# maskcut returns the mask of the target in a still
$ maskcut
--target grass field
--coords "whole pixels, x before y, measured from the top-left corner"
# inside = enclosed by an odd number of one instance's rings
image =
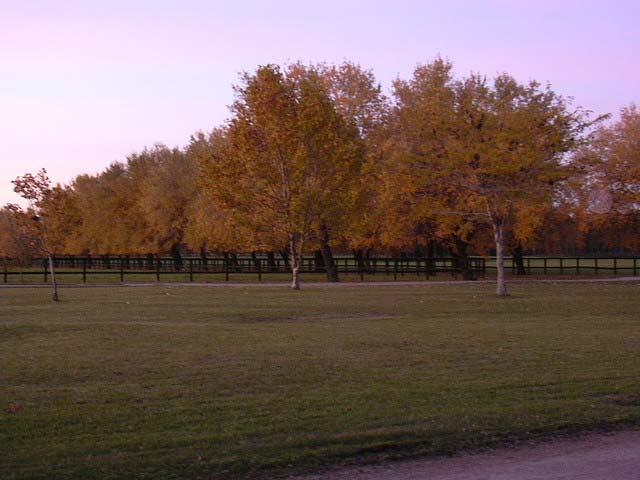
[[[640,425],[640,282],[611,284],[513,284],[511,298],[497,299],[490,284],[474,284],[331,289],[315,288],[299,292],[268,288],[63,288],[61,304],[51,304],[48,289],[0,289],[0,479],[131,479],[218,478],[275,474],[330,464],[401,456],[443,454],[561,432]]]

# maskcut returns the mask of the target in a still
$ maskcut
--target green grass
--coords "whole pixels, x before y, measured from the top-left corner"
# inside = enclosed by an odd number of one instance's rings
[[[327,464],[403,456],[442,454],[559,432],[640,424],[640,284],[513,284],[511,298],[497,299],[490,284],[417,287],[310,289],[300,292],[268,288],[63,288],[61,304],[51,304],[48,289],[0,289],[0,479],[115,479],[232,478],[257,474],[268,475]]]

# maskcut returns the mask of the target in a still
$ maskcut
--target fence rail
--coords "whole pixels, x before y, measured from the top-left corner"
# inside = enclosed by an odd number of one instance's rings
[[[259,282],[265,274],[290,274],[289,262],[283,258],[253,257],[184,257],[180,258],[148,256],[142,257],[124,256],[112,257],[54,257],[55,275],[59,276],[80,275],[82,283],[87,283],[89,277],[95,276],[116,275],[121,282],[133,275],[154,275],[156,282],[171,275],[180,275],[182,280],[193,282],[196,276],[223,275],[226,282],[239,274],[255,276]],[[400,276],[410,275],[430,277],[439,273],[449,273],[456,275],[465,269],[479,276],[483,276],[486,270],[484,258],[471,258],[465,266],[453,258],[372,258],[365,261],[359,261],[353,257],[335,257],[335,261],[338,272],[342,274],[358,274],[362,280],[365,275],[385,275],[396,279]],[[38,259],[25,266],[15,266],[10,259],[4,259],[2,275],[4,283],[9,283],[11,279],[39,276],[46,282],[50,273],[46,259]],[[304,257],[299,271],[303,274],[322,274],[327,272],[323,262],[314,257]]]
[[[201,279],[207,280],[216,275],[228,281],[234,278],[263,280],[263,275],[291,273],[288,262],[285,258],[260,256],[193,257],[123,256],[90,257],[60,256],[54,258],[55,274],[64,277],[74,276],[83,283],[88,283],[89,279],[110,277],[121,282],[134,276],[146,275],[156,281],[164,280],[195,281]],[[363,280],[367,276],[382,276],[396,280],[404,275],[427,279],[438,274],[447,273],[455,276],[468,271],[476,277],[483,277],[496,270],[495,257],[469,257],[464,265],[456,258],[378,257],[359,259],[354,257],[338,256],[334,259],[339,274],[356,274]],[[636,276],[640,274],[640,259],[636,257],[525,257],[521,265],[526,274],[541,275],[578,275],[599,274]],[[19,265],[10,259],[3,259],[1,275],[4,283],[37,281],[39,276],[44,283],[49,280],[48,262],[43,259],[37,259],[27,265]],[[302,262],[301,274],[322,274],[327,271],[322,261],[316,257],[305,257]],[[505,260],[505,268],[514,274],[518,273],[518,265],[514,258],[508,256]]]
[[[637,276],[640,272],[640,257],[598,257],[594,256],[566,257],[539,257],[524,257],[522,266],[526,274],[561,275],[605,274]],[[517,273],[518,268],[514,257],[506,257],[505,267],[513,273]],[[496,271],[495,258],[488,258],[486,265],[487,271]]]

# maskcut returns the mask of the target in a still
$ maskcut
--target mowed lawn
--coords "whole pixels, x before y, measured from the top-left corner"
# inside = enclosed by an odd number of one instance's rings
[[[489,284],[374,287],[314,288],[295,293],[284,288],[199,288],[169,287],[63,289],[61,304],[51,304],[47,289],[0,289],[0,479],[118,479],[229,478],[276,475],[336,463],[374,460],[406,455],[437,455],[561,432],[640,425],[640,282],[591,284],[513,284],[511,298],[498,299]]]

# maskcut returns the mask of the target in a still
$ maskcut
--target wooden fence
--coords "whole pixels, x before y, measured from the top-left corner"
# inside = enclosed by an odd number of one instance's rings
[[[636,257],[597,257],[593,256],[569,257],[524,257],[523,266],[526,273],[530,275],[574,275],[593,274],[637,276],[640,272],[640,259]],[[514,274],[517,273],[517,266],[514,258],[508,256],[505,261],[505,267]],[[489,257],[486,262],[486,271],[496,271],[495,258]]]
[[[225,280],[263,280],[263,276],[278,274],[290,274],[289,262],[280,257],[252,256],[234,256],[190,257],[124,256],[88,257],[62,256],[54,258],[55,272],[61,279],[74,277],[77,282],[87,283],[101,278],[124,282],[128,279],[149,279],[157,281],[196,281]],[[407,276],[426,279],[444,273],[456,276],[465,271],[472,272],[475,277],[483,277],[496,271],[495,257],[471,257],[464,266],[456,258],[399,258],[375,257],[364,260],[339,255],[335,259],[338,273],[359,276],[360,280],[373,275],[382,280]],[[593,274],[638,276],[640,272],[640,262],[638,257],[525,257],[523,263],[526,273],[532,275],[578,275]],[[1,275],[4,283],[21,283],[48,282],[50,273],[47,260],[37,259],[25,266],[8,259],[3,259]],[[301,274],[324,274],[326,270],[321,260],[315,257],[305,257],[302,262]],[[517,273],[516,260],[508,256],[505,260],[507,272]]]
[[[264,275],[277,274],[290,274],[290,267],[287,260],[281,257],[269,258],[264,256],[190,257],[179,258],[150,256],[117,256],[83,257],[61,256],[54,258],[55,274],[62,277],[73,275],[84,283],[88,283],[88,278],[98,276],[114,276],[122,282],[134,276],[151,275],[157,282],[163,279],[173,281],[179,280],[192,282],[198,279],[210,279],[214,276],[223,277],[225,281],[241,278],[245,280],[249,276],[262,282]],[[456,258],[375,258],[359,261],[353,257],[339,257],[334,258],[339,274],[356,274],[363,280],[366,275],[386,276],[393,279],[410,275],[428,278],[439,273],[449,273],[455,276],[465,268],[477,276],[484,276],[486,269],[484,258],[470,258],[466,266],[460,265]],[[14,279],[22,280],[38,277],[44,282],[48,281],[50,272],[47,259],[38,259],[25,266],[18,266],[8,259],[4,259],[2,274],[4,283],[13,283]],[[304,257],[301,266],[301,274],[323,274],[327,271],[322,261],[314,257]]]

